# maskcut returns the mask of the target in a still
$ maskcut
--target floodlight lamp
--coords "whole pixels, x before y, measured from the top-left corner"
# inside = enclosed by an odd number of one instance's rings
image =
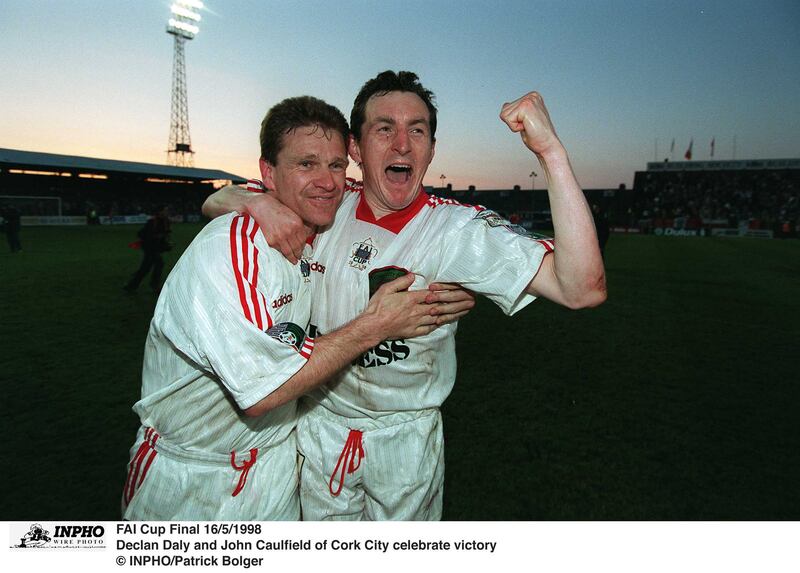
[[[173,4],[171,7],[171,12],[177,16],[195,21],[195,22],[199,22],[201,19],[201,15],[194,12],[177,4]]]
[[[175,3],[184,6],[188,8],[192,8],[198,10],[203,10],[204,6],[203,2],[199,0],[175,0]]]
[[[168,30],[170,33],[174,33],[190,39],[199,32],[199,27],[174,19],[170,19],[168,22]]]

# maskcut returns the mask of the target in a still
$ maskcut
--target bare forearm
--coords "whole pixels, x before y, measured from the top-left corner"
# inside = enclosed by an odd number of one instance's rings
[[[547,265],[558,287],[558,295],[562,299],[555,301],[571,308],[594,306],[603,302],[606,296],[604,268],[590,207],[575,177],[566,152],[560,145],[544,154],[538,156],[547,181],[556,248],[553,254],[552,266]]]
[[[251,416],[256,416],[297,398],[324,383],[340,370],[369,349],[389,338],[411,338],[429,333],[436,328],[436,317],[431,314],[432,307],[425,302],[429,291],[406,291],[414,282],[414,275],[410,273],[381,286],[369,302],[364,312],[351,322],[330,334],[321,336],[315,340],[315,346],[310,358],[302,368],[279,388],[252,407],[244,412]]]
[[[228,186],[215,192],[206,199],[202,207],[202,214],[212,219],[234,211],[241,213],[246,212],[247,202],[254,194],[236,186]]]
[[[321,336],[315,340],[314,350],[305,365],[285,383],[268,396],[246,411],[249,416],[258,416],[300,397],[326,382],[356,358],[380,342],[374,334],[375,330],[368,317],[361,316],[331,334]]]

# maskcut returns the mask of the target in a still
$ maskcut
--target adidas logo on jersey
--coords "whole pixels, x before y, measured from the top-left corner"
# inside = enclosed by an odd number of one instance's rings
[[[277,309],[292,302],[294,296],[290,293],[291,294],[286,294],[282,295],[276,299],[272,303],[272,308]]]
[[[311,282],[310,276],[312,272],[318,272],[321,274],[325,274],[325,266],[317,262],[309,263],[309,261],[305,259],[301,259],[300,264],[300,270],[304,280],[307,283]]]

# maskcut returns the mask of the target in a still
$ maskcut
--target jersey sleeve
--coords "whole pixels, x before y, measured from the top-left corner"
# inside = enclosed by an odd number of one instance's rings
[[[466,222],[450,226],[440,239],[444,242],[442,265],[437,276],[438,282],[454,282],[485,296],[496,304],[508,315],[512,315],[532,302],[536,297],[527,293],[525,289],[539,270],[545,256],[554,250],[553,239],[532,234],[521,227],[512,224],[490,209],[468,211],[461,211],[459,217],[467,217]]]
[[[214,232],[193,243],[181,259],[165,285],[157,313],[158,327],[174,347],[220,380],[241,409],[249,408],[278,388],[303,367],[310,353],[304,331],[306,324],[300,325],[292,332],[301,338],[300,345],[289,342],[285,326],[278,336],[268,304],[279,293],[283,292],[279,271],[270,273],[268,253],[260,251],[254,241],[259,228],[249,216],[231,214],[222,218]]]

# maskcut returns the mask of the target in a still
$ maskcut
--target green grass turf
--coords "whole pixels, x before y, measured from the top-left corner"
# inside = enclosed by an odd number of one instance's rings
[[[461,324],[458,336],[459,376],[453,393],[444,406],[446,450],[445,518],[451,520],[730,520],[800,519],[800,387],[798,377],[800,241],[613,236],[607,249],[609,301],[598,309],[574,312],[540,300],[509,319],[484,298]],[[144,339],[156,299],[144,283],[136,295],[126,295],[120,288],[139,264],[140,252],[126,248],[137,228],[122,227],[23,228],[23,253],[0,252],[1,365],[4,478],[2,520],[116,520],[130,447],[139,423],[130,407],[138,399]],[[200,227],[195,225],[177,225],[173,232],[176,249],[167,255],[169,268]]]

